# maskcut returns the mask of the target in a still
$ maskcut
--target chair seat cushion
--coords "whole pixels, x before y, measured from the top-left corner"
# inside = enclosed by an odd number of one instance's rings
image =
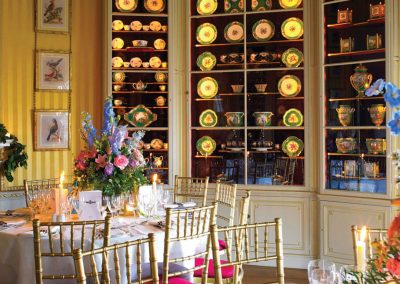
[[[185,273],[187,274],[183,274],[178,277],[173,277],[169,278],[169,283],[191,283],[190,281],[191,277],[189,273]],[[150,265],[149,263],[146,263],[142,264],[142,279],[150,278],[151,276],[151,272]],[[181,271],[188,269],[180,265],[173,263],[169,263],[169,273],[173,273]],[[162,279],[163,269],[163,263],[159,261],[158,266],[158,271],[160,281]],[[176,278],[180,281],[185,280],[183,281],[188,281],[190,282],[171,282],[172,278],[173,279]],[[137,281],[137,277],[134,278],[136,279],[132,279],[133,281]],[[133,270],[131,271],[135,271],[137,270]]]
[[[222,278],[232,278],[234,274],[234,267],[235,266],[232,265],[228,266],[222,267]],[[208,274],[208,278],[214,278],[215,276],[213,259],[211,259],[210,261],[209,259]],[[204,259],[202,258],[196,258],[195,261],[195,266],[199,266],[204,264]],[[194,277],[202,277],[202,269],[199,269],[194,271]],[[227,263],[227,261],[221,260],[221,264],[223,264]]]
[[[193,283],[183,278],[175,277],[172,278],[169,278],[168,281],[169,284],[191,284]],[[159,283],[162,284],[162,279],[160,279]]]
[[[226,244],[225,240],[218,239],[220,240],[218,240],[219,246],[219,251],[224,250],[227,248],[227,244]]]

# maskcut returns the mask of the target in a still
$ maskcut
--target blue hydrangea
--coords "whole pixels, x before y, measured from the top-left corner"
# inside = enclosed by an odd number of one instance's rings
[[[390,129],[392,134],[398,136],[400,133],[400,111],[397,111],[396,113],[395,111],[392,117],[392,121],[391,119],[387,124],[387,125]]]
[[[384,95],[385,101],[389,103],[392,107],[396,107],[400,106],[400,91],[396,86],[389,82],[385,85],[386,91]]]
[[[375,81],[372,86],[365,91],[365,95],[369,97],[373,96],[377,96],[377,95],[381,94],[385,86],[385,82],[383,79],[379,79]]]

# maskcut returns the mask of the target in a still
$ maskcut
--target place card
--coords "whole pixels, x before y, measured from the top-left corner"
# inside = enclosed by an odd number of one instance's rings
[[[81,191],[79,194],[79,208],[78,212],[79,216],[79,220],[87,221],[94,220],[98,220],[103,219],[101,213],[102,193],[103,192],[98,190],[94,190],[92,191]],[[100,204],[100,206],[97,205]]]

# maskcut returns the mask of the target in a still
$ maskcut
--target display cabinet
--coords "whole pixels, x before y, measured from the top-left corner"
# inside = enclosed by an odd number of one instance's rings
[[[323,74],[325,79],[323,83],[324,98],[323,102],[324,116],[323,121],[324,139],[323,144],[324,148],[325,188],[329,190],[340,190],[381,194],[387,194],[387,157],[386,105],[382,93],[372,94],[366,91],[371,84],[378,79],[386,79],[385,24],[385,1],[378,1],[351,0],[347,1],[323,1],[324,31]]]
[[[191,176],[209,176],[212,181],[223,178],[242,184],[283,185],[304,185],[305,152],[304,148],[306,119],[304,118],[307,89],[304,78],[307,60],[304,56],[304,4],[302,0],[290,1],[195,0],[191,0],[189,20],[190,24],[190,57],[189,61],[190,77],[189,81],[190,101],[190,132],[189,139],[191,162]]]
[[[148,163],[146,173],[149,178],[156,172],[162,183],[168,183],[169,169],[169,100],[168,31],[168,4],[167,0],[152,1],[148,0],[109,0],[109,8],[111,12],[111,17],[108,30],[111,34],[111,50],[110,55],[112,84],[110,86],[113,99],[115,113],[121,117],[120,124],[127,125],[130,131],[145,130],[146,134],[140,146]]]

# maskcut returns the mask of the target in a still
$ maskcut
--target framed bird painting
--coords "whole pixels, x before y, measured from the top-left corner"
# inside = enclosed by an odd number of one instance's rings
[[[70,112],[67,110],[35,110],[34,113],[34,150],[37,151],[60,150],[70,150],[70,130],[71,126],[70,117]]]
[[[36,0],[36,7],[35,5],[36,13],[36,31],[39,32],[62,33],[69,33],[70,27],[70,15],[71,7],[70,7],[72,0]]]
[[[36,91],[56,91],[65,92],[70,90],[70,53],[67,51],[37,51],[36,78]]]

